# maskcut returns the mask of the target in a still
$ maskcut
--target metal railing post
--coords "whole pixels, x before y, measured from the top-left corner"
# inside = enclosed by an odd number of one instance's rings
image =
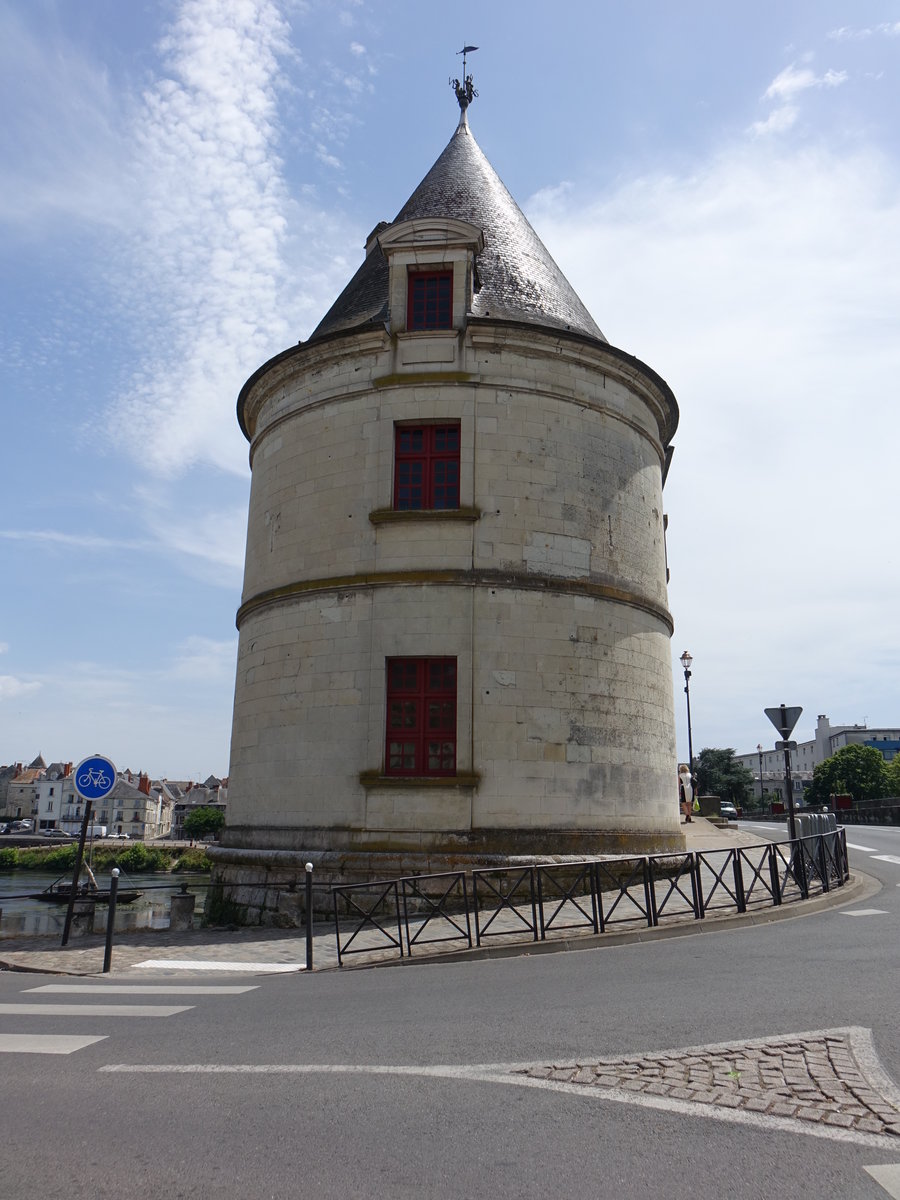
[[[305,894],[306,916],[306,970],[313,971],[313,921],[312,898],[312,883],[313,865],[310,861],[305,866]]]
[[[768,845],[768,853],[770,876],[771,888],[774,906],[780,906],[782,902],[780,883],[780,876],[778,864],[778,857],[774,842]]]

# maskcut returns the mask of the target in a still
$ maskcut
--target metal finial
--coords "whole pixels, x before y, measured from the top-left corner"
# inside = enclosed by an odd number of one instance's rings
[[[462,54],[463,62],[462,81],[458,79],[450,79],[449,84],[454,90],[461,110],[464,112],[478,93],[473,84],[472,76],[466,73],[466,55],[477,50],[478,46],[464,46],[457,54]]]

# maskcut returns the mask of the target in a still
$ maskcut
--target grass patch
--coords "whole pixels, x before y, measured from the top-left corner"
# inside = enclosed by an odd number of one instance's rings
[[[113,867],[117,866],[129,874],[178,872],[206,873],[211,865],[202,849],[185,850],[174,848],[151,846],[136,841],[123,848],[121,844],[113,845],[95,844],[92,865],[95,873],[107,874]],[[77,842],[64,845],[21,847],[12,846],[0,848],[0,873],[17,869],[61,873],[73,870],[76,856]]]

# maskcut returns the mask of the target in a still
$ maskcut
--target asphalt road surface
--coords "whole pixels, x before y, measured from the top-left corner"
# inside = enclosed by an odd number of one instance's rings
[[[851,867],[878,879],[880,890],[847,906],[770,924],[554,955],[249,978],[221,972],[88,980],[0,972],[0,1064],[3,1107],[0,1194],[3,1198],[195,1198],[514,1197],[669,1198],[703,1200],[797,1196],[868,1200],[900,1197],[900,1135],[888,1127],[900,1101],[898,986],[900,914],[900,830],[849,829]],[[793,1097],[784,1109],[729,1094],[739,1081],[777,1074]],[[745,825],[765,836],[784,837],[784,829]],[[828,1069],[831,1085],[809,1078]]]

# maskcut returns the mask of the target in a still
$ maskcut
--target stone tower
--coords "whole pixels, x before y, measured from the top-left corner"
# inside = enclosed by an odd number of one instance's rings
[[[310,337],[261,366],[240,392],[237,417],[250,445],[252,481],[233,724],[228,820],[213,872],[235,902],[257,915],[310,857],[332,878],[383,877],[513,856],[661,850],[683,846],[678,814],[662,492],[678,411],[669,387],[649,366],[609,344],[477,145],[461,97],[462,117],[447,147],[395,218],[374,228],[358,271]]]

